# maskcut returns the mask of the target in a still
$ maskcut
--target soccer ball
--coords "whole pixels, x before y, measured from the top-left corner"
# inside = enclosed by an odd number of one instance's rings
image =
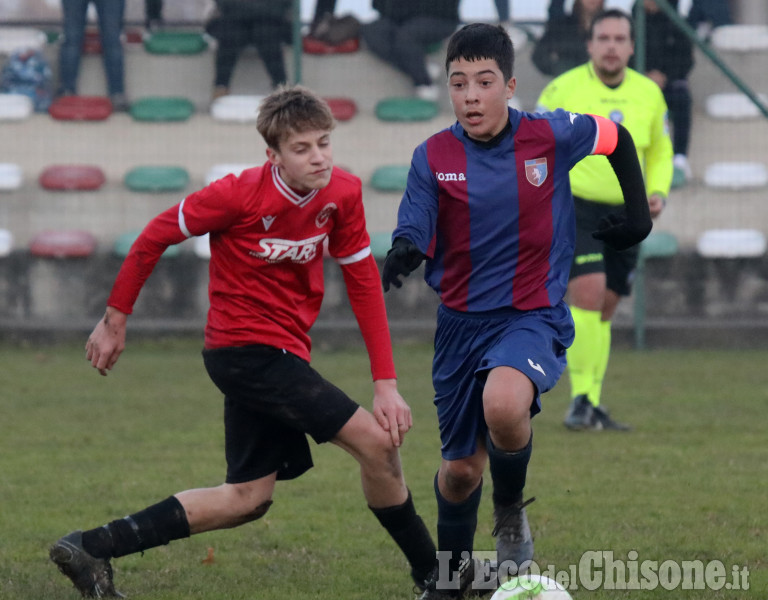
[[[491,600],[572,600],[571,596],[564,587],[554,580],[542,575],[532,574],[526,574],[518,577],[514,577],[501,585],[491,598]]]

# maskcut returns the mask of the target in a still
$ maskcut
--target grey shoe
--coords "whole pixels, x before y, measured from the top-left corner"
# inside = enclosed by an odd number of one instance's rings
[[[536,498],[531,499],[508,506],[496,506],[494,510],[495,527],[492,534],[496,539],[496,545],[499,577],[520,575],[525,572],[533,559],[534,546],[525,508],[529,504],[533,502]]]
[[[593,407],[592,416],[592,429],[599,430],[628,431],[632,428],[628,425],[617,422],[610,418],[609,413],[601,406]]]
[[[123,598],[124,596],[115,590],[113,582],[113,572],[108,559],[95,558],[85,551],[82,545],[82,531],[78,530],[67,535],[58,540],[51,548],[49,552],[50,559],[56,564],[60,572],[69,578],[84,598],[99,598],[112,597]]]
[[[568,428],[574,430],[594,429],[595,425],[593,421],[593,415],[594,407],[586,395],[579,395],[574,398],[564,421],[564,425]]]

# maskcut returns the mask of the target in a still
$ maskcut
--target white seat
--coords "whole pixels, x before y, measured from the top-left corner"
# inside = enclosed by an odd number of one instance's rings
[[[718,50],[725,51],[745,52],[768,49],[768,25],[757,25],[736,24],[721,26],[713,29],[710,39],[712,46]]]
[[[0,54],[5,54],[10,55],[13,51],[27,49],[40,50],[47,44],[47,37],[44,31],[31,28],[8,26],[0,26]]]
[[[5,229],[0,229],[0,257],[3,257],[7,256],[11,253],[13,245],[13,235],[9,230]]]
[[[211,106],[211,114],[214,119],[226,121],[245,122],[254,121],[258,118],[259,106],[264,97],[259,95],[228,95],[215,99]]]
[[[206,259],[210,259],[211,255],[209,239],[209,234],[204,234],[204,235],[195,237],[193,241],[194,245],[194,251],[195,255],[201,258]]]
[[[706,111],[709,116],[719,119],[746,119],[759,117],[761,113],[757,106],[743,93],[719,93],[708,96],[706,100]],[[762,102],[764,106],[768,106],[768,96],[761,93],[757,93],[758,99]]]
[[[768,185],[768,170],[764,164],[753,162],[718,162],[708,166],[705,173],[704,179],[706,186],[717,188],[740,189],[760,187]]]
[[[252,164],[242,163],[223,163],[212,166],[206,175],[205,181],[205,185],[207,185],[230,174],[240,175],[244,169],[252,167]]]
[[[0,93],[0,120],[23,120],[31,116],[34,110],[34,105],[31,98],[23,94],[5,93]]]
[[[21,187],[23,177],[21,168],[19,165],[12,163],[0,163],[0,190],[7,190],[5,191],[15,190]]]
[[[759,257],[766,253],[766,242],[765,235],[760,231],[752,229],[714,229],[705,231],[700,235],[697,241],[697,251],[701,256],[709,258],[726,258]]]

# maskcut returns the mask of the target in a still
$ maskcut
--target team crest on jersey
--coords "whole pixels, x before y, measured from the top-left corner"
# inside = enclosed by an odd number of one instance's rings
[[[613,122],[619,124],[623,123],[624,119],[624,117],[623,113],[619,110],[612,110],[609,115],[609,119]]]
[[[302,264],[312,261],[321,251],[323,241],[326,237],[325,233],[302,240],[289,240],[274,238],[264,238],[259,241],[259,249],[248,253],[271,263],[277,263],[287,261]]]
[[[333,213],[337,210],[337,206],[333,202],[325,205],[322,209],[317,215],[315,221],[316,227],[320,228],[324,227]]]
[[[537,187],[540,187],[546,179],[548,175],[548,167],[546,158],[535,158],[537,159],[526,160],[524,164],[525,166],[525,172],[528,182]]]

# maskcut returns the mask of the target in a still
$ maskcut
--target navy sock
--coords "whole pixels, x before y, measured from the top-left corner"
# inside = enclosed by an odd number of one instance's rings
[[[517,451],[508,452],[495,447],[488,434],[486,439],[490,470],[493,483],[493,498],[495,506],[508,506],[521,501],[526,481],[527,471],[532,451],[532,443],[533,433],[525,447]]]
[[[457,570],[462,559],[462,552],[472,553],[473,548],[475,531],[477,526],[477,515],[482,493],[482,481],[465,501],[457,503],[446,500],[441,494],[438,487],[438,476],[436,475],[434,481],[434,486],[438,507],[438,522],[437,526],[438,538],[438,547],[441,552],[451,552],[451,558],[449,564],[452,572]]]
[[[142,552],[147,549],[166,544],[173,540],[189,537],[190,531],[185,512],[180,502],[172,496],[160,502],[132,515],[115,520],[104,526],[87,531],[82,534],[83,547],[91,555],[98,558],[107,558],[118,557],[138,552]]]
[[[429,578],[434,566],[436,554],[436,548],[429,532],[420,516],[417,514],[409,491],[407,501],[401,505],[378,509],[369,507],[382,525],[397,544],[406,557],[411,567],[414,581],[423,582]]]

